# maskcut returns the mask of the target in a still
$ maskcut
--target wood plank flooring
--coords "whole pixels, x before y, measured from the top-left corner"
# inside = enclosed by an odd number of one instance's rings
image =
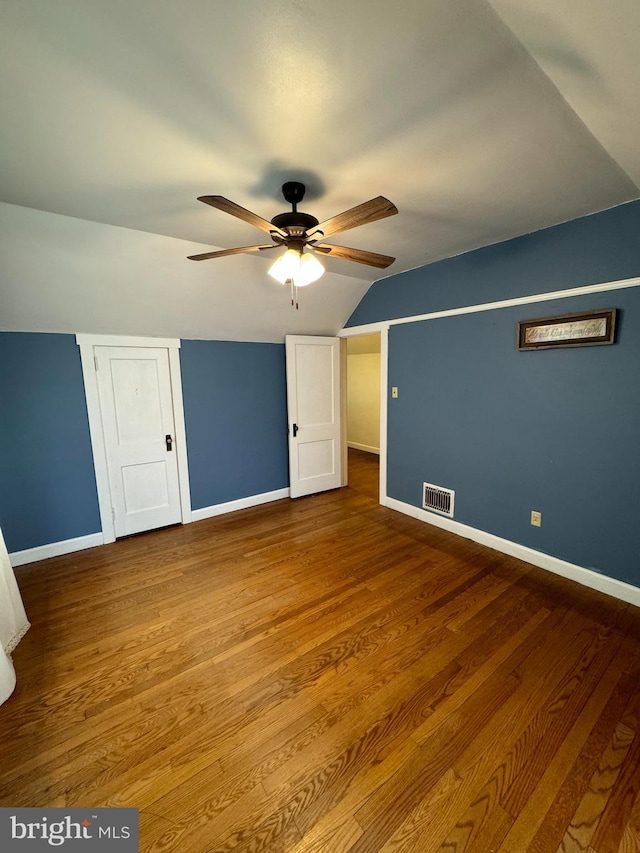
[[[293,501],[286,500],[23,567],[16,572],[33,627],[15,653],[19,687],[0,711],[0,806],[134,806],[140,809],[141,851],[317,853],[632,853],[640,850],[640,610],[377,505],[377,458],[352,450],[349,488]]]

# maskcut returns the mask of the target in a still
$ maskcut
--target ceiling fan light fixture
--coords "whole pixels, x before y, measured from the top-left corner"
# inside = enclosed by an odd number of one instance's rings
[[[300,263],[300,267],[297,279],[295,279],[296,286],[300,287],[308,285],[319,279],[325,271],[323,266],[315,256],[308,253],[301,255]]]
[[[324,267],[313,255],[303,253],[296,249],[290,248],[275,261],[268,271],[271,276],[284,285],[292,280],[296,287],[306,286],[319,279],[324,272]]]
[[[284,285],[291,279],[294,279],[300,268],[300,253],[293,249],[287,249],[272,265],[268,271],[269,275]]]

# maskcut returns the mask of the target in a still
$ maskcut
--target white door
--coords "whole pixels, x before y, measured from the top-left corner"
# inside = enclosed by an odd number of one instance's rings
[[[163,348],[95,346],[95,352],[99,397],[116,538],[182,521],[170,372],[168,350]]]
[[[339,487],[342,483],[340,366],[340,339],[331,337],[286,336],[287,392],[289,429],[290,497],[297,497]]]

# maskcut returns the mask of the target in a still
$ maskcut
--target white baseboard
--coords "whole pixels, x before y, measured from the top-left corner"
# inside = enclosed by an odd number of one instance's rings
[[[33,548],[15,552],[9,554],[11,564],[13,568],[26,564],[102,545],[105,543],[101,532],[43,545]]]
[[[593,589],[640,607],[640,588],[597,572],[568,562],[536,550],[408,504],[387,496],[382,502],[385,506],[468,539],[557,574]]]
[[[192,510],[191,516],[193,522],[251,507],[289,497],[290,493],[289,487],[282,489],[260,494],[199,509]]]
[[[14,552],[9,555],[11,564],[14,568],[22,565],[73,552],[105,544],[102,532],[48,544],[21,551]],[[289,487],[278,490],[260,494],[192,511],[190,520],[196,521],[277,500],[290,497]]]
[[[347,444],[348,447],[362,451],[380,455],[380,448],[357,443],[348,441]]]

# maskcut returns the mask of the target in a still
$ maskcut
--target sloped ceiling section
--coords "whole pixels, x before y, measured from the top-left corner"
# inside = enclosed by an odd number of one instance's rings
[[[464,0],[349,0],[243,0],[242,4],[218,0],[62,0],[5,0],[0,6],[1,200],[18,211],[10,216],[13,234],[34,227],[30,240],[38,262],[12,251],[2,271],[0,328],[73,325],[82,330],[279,341],[286,332],[337,332],[372,280],[625,202],[639,195],[629,136],[636,126],[630,117],[622,138],[616,133],[613,113],[627,107],[637,119],[637,109],[619,78],[627,67],[597,66],[588,15],[559,12],[551,2]],[[269,219],[286,208],[279,191],[284,180],[302,180],[309,188],[302,208],[321,220],[381,193],[397,204],[400,215],[335,237],[331,242],[391,254],[398,260],[386,271],[327,258],[329,274],[305,291],[299,312],[292,312],[285,299],[273,304],[267,257],[232,257],[195,264],[184,259],[190,252],[260,243],[260,231],[195,201],[202,194],[221,194]],[[49,241],[61,223],[27,223],[21,207],[147,234],[170,240],[150,251],[150,241],[105,234],[57,250]],[[596,68],[603,87],[599,95],[569,92],[580,64]],[[74,302],[64,276],[75,273],[85,282],[96,269],[93,298]],[[101,251],[117,252],[121,242],[140,247],[103,266]],[[606,9],[624,16],[633,12],[630,2],[609,0]],[[613,41],[619,30],[604,27],[599,36]],[[617,46],[610,44],[599,53],[611,59]],[[28,299],[20,289],[20,275],[29,282]],[[40,248],[33,245],[37,233],[49,235]],[[568,55],[569,72],[556,68]],[[61,230],[80,232],[78,224]]]
[[[284,334],[334,334],[344,323],[369,287],[368,282],[329,272],[322,278],[322,287],[300,289],[298,311],[291,309],[289,289],[272,280],[260,260],[251,256],[238,256],[234,265],[194,263],[185,260],[187,255],[202,248],[186,241],[0,203],[0,328],[5,330],[139,335],[204,339],[282,342]]]
[[[640,4],[635,0],[608,0],[604,2],[571,0],[491,0],[492,5],[542,68],[593,135],[636,184],[640,186],[640,68],[638,46],[640,31]]]

